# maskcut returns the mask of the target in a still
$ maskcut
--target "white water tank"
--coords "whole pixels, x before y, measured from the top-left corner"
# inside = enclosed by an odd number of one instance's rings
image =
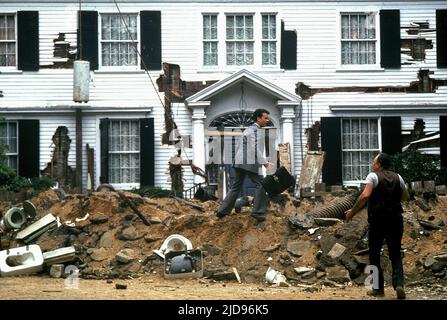
[[[89,102],[89,92],[90,70],[90,65],[89,61],[76,60],[73,67],[74,71],[73,84],[73,100],[76,102]]]

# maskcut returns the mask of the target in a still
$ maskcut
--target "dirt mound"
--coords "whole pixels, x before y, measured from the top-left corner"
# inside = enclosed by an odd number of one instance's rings
[[[205,209],[200,211],[187,204],[170,198],[150,199],[128,192],[123,192],[152,225],[147,226],[121,198],[116,192],[97,192],[87,195],[64,195],[54,190],[49,190],[31,199],[37,208],[38,218],[50,213],[60,218],[62,226],[41,236],[36,242],[44,251],[74,245],[78,252],[75,264],[81,271],[81,276],[85,278],[127,278],[149,273],[163,275],[163,260],[152,251],[159,248],[164,240],[172,234],[179,234],[189,239],[195,248],[202,249],[204,256],[204,275],[211,278],[227,273],[228,279],[232,276],[227,271],[235,266],[244,282],[263,282],[268,266],[283,273],[291,283],[298,282],[308,284],[322,283],[332,285],[352,280],[361,285],[366,277],[363,271],[367,262],[367,224],[365,212],[358,214],[348,225],[340,221],[333,225],[293,230],[288,223],[290,217],[303,215],[316,208],[322,207],[338,197],[328,194],[321,202],[307,199],[300,202],[288,196],[283,196],[270,203],[267,221],[259,223],[250,217],[250,208],[246,207],[239,213],[233,213],[219,221],[215,216],[219,201],[191,201]],[[417,199],[405,205],[404,261],[405,275],[412,281],[423,278],[434,278],[447,281],[447,263],[435,257],[447,253],[447,229],[443,222],[447,220],[447,196],[439,196],[433,199]],[[388,282],[390,268],[385,249],[383,262]],[[423,212],[418,201],[422,201],[431,209]],[[432,231],[429,225],[421,226],[420,220],[429,222],[433,227]],[[299,267],[309,267],[303,272],[294,271]],[[10,204],[2,203],[0,209],[5,210]]]

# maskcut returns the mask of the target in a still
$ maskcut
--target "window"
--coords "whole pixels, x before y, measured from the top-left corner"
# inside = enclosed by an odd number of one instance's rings
[[[6,160],[6,165],[12,169],[17,172],[18,164],[18,127],[17,122],[2,122],[0,125],[0,147],[4,148],[4,150],[6,157],[5,162]]]
[[[227,65],[254,65],[254,43],[253,20],[253,15],[226,15],[226,57]]]
[[[208,66],[218,65],[218,44],[217,21],[217,15],[204,15],[203,18],[203,65]]]
[[[276,65],[276,51],[277,53],[276,46],[277,48],[276,41],[276,15],[262,15],[262,65]]]
[[[15,16],[11,14],[12,15],[6,15],[2,14],[4,15],[0,15],[0,67],[16,67],[16,43],[15,20]]]
[[[122,16],[115,14],[101,14],[101,50],[102,66],[110,66],[114,67],[119,66],[137,66],[138,64],[137,50],[136,49],[138,44],[137,23],[137,14],[123,14]]]
[[[113,184],[139,183],[140,179],[140,137],[139,120],[111,120],[109,130],[109,181]]]
[[[341,65],[367,65],[376,64],[377,59],[376,54],[377,50],[376,25],[376,13],[341,13]]]
[[[363,180],[371,170],[371,161],[380,151],[379,144],[378,121],[377,119],[342,119],[342,147],[343,169],[343,182],[355,181],[357,182]]]

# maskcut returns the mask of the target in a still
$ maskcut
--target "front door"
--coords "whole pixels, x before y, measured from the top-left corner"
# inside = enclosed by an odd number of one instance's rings
[[[234,112],[232,113],[222,115],[213,120],[209,126],[211,130],[216,129],[222,130],[225,129],[225,132],[238,133],[242,133],[246,128],[254,123],[252,119],[252,112]],[[227,194],[235,177],[235,172],[232,164],[227,163],[225,164],[215,164],[207,165],[206,168],[210,183],[215,185],[215,189],[217,190],[219,185],[223,186],[226,190]],[[247,176],[244,181],[240,196],[254,196],[256,189],[256,185]],[[232,152],[232,155],[227,155],[226,159],[230,159],[234,160],[235,154],[235,149],[238,139],[237,135],[231,135],[231,137],[224,137],[224,139],[231,139],[232,146],[231,150],[223,150],[223,152]],[[273,128],[272,122],[268,123],[266,128]],[[227,181],[224,186],[223,181]],[[265,138],[268,139],[268,133]],[[268,145],[268,141],[266,141],[266,145]],[[225,175],[225,179],[223,179],[223,175]],[[222,174],[218,175],[220,171]]]

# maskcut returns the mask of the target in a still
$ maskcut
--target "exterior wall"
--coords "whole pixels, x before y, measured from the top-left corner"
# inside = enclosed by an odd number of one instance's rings
[[[162,10],[162,61],[180,65],[182,81],[222,80],[239,68],[225,68],[210,70],[203,69],[201,58],[202,13],[249,12],[278,12],[277,28],[284,21],[286,30],[297,30],[297,70],[265,69],[252,69],[256,74],[292,93],[297,82],[303,82],[311,88],[395,86],[404,87],[417,80],[420,68],[434,71],[432,78],[447,79],[447,69],[436,69],[436,31],[422,35],[433,42],[433,49],[426,49],[426,61],[404,64],[397,70],[381,69],[357,71],[343,71],[338,66],[339,13],[346,11],[374,11],[384,9],[399,9],[401,20],[401,39],[409,38],[405,27],[416,21],[429,21],[429,28],[436,29],[436,9],[447,9],[447,1],[351,2],[279,1],[273,6],[267,1],[210,2],[138,1],[118,4],[122,12],[138,12],[142,10]],[[36,72],[3,72],[0,76],[0,88],[5,96],[0,99],[0,114],[4,115],[2,108],[19,107],[43,107],[76,106],[72,101],[73,69],[52,69],[53,63],[60,60],[53,57],[53,42],[61,31],[66,33],[66,40],[75,45],[77,24],[76,14],[80,4],[76,1],[39,1],[20,2],[11,0],[2,2],[1,12],[14,12],[22,10],[38,10],[40,27],[40,70]],[[331,112],[330,105],[359,105],[363,106],[384,105],[420,105],[420,112],[403,110],[392,112],[370,111],[367,116],[402,115],[402,129],[407,130],[412,128],[414,119],[422,117],[426,123],[426,131],[436,131],[439,127],[439,114],[446,111],[429,111],[431,105],[444,105],[447,100],[447,87],[440,87],[434,94],[374,93],[332,93],[318,94],[302,102],[302,106],[296,110],[297,116],[295,123],[295,173],[300,174],[302,151],[305,147],[304,129],[310,126],[322,116],[365,116],[365,112]],[[127,113],[137,118],[144,116],[155,117],[155,183],[165,188],[170,188],[166,172],[168,160],[175,152],[174,148],[161,145],[161,135],[164,130],[163,109],[158,94],[163,102],[163,94],[153,87],[144,71],[106,72],[100,70],[91,73],[90,98],[89,106],[132,108],[138,106],[152,108],[152,113]],[[75,127],[74,116],[65,115],[61,117],[34,114],[25,117],[41,119],[41,170],[50,159],[51,137],[58,125],[67,125],[72,141],[69,161],[71,166],[75,167]],[[83,124],[83,144],[89,143],[96,150],[95,171],[99,177],[98,157],[99,153],[99,116],[86,115]],[[182,104],[174,104],[173,109],[174,118],[183,136],[191,133],[191,112]],[[109,1],[90,1],[82,3],[82,9],[117,13],[116,7]],[[149,72],[153,82],[162,74],[162,70]],[[192,180],[191,170],[185,169],[185,177],[189,186]],[[217,108],[210,110],[208,122],[218,115]],[[84,178],[86,182],[86,154],[83,158]],[[233,104],[237,101],[237,92],[232,92]],[[192,150],[187,150],[188,157],[192,160]],[[402,62],[409,58],[403,55]]]

